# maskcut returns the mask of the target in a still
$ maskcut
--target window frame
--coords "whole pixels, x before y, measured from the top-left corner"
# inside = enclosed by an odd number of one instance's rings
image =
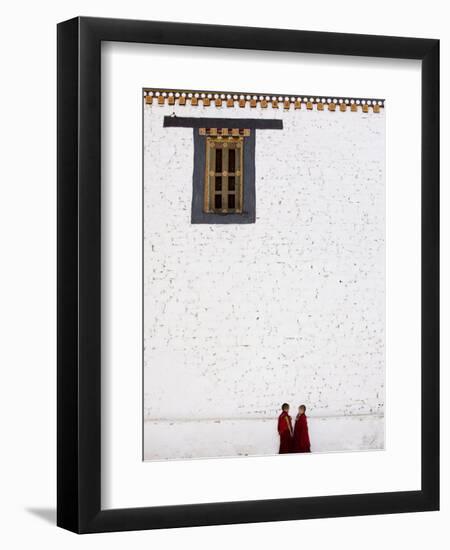
[[[223,215],[238,214],[242,214],[243,210],[243,192],[245,185],[244,160],[244,143],[245,137],[229,135],[224,136],[212,135],[207,135],[206,139],[205,152],[206,160],[204,186],[204,212],[209,214],[213,213]],[[234,160],[232,168],[230,161],[230,152],[234,150]],[[221,197],[221,207],[217,208],[216,201],[216,197]],[[230,177],[234,178],[234,182],[233,189],[230,189]],[[217,160],[218,151],[221,151],[220,160],[219,170]],[[230,196],[234,196],[234,206],[230,207]],[[220,178],[220,188],[218,188],[218,178]]]
[[[248,136],[243,137],[242,144],[242,160],[241,171],[245,176],[245,180],[242,186],[242,199],[240,212],[219,212],[209,209],[206,204],[206,187],[207,153],[206,155],[208,135],[200,135],[199,128],[193,128],[194,146],[192,202],[191,213],[191,223],[196,224],[242,224],[255,223],[256,217],[255,163],[255,131],[250,131]],[[230,129],[234,125],[228,125]]]

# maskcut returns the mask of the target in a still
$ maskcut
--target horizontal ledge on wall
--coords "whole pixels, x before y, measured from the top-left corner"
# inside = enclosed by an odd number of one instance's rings
[[[144,100],[147,105],[173,105],[186,106],[186,105],[217,108],[243,108],[247,107],[254,108],[258,107],[289,110],[290,109],[300,109],[324,111],[324,110],[346,112],[344,111],[355,112],[359,111],[379,113],[385,104],[385,99],[325,96],[287,95],[227,92],[194,90],[143,88]]]
[[[165,116],[163,125],[166,127],[175,127],[215,129],[217,134],[219,130],[224,133],[228,133],[232,134],[233,129],[239,130],[242,129],[283,129],[283,124],[282,120],[270,119],[240,119],[193,117]]]

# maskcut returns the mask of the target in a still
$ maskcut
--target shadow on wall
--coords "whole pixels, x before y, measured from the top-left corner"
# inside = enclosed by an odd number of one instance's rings
[[[26,508],[27,512],[41,519],[46,522],[51,524],[56,525],[56,508],[42,508],[34,507],[32,508]]]

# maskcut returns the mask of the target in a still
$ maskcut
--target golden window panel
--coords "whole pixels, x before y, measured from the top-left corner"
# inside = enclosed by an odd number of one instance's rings
[[[204,212],[222,214],[242,214],[243,202],[243,188],[244,184],[243,165],[244,135],[249,135],[249,130],[234,132],[224,132],[222,128],[219,136],[215,132],[206,134],[206,160],[204,190]]]

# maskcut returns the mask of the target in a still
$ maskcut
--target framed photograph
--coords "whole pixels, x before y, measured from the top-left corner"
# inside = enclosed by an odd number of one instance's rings
[[[78,533],[162,528],[437,510],[439,506],[439,40],[81,17],[58,24],[58,525]]]

